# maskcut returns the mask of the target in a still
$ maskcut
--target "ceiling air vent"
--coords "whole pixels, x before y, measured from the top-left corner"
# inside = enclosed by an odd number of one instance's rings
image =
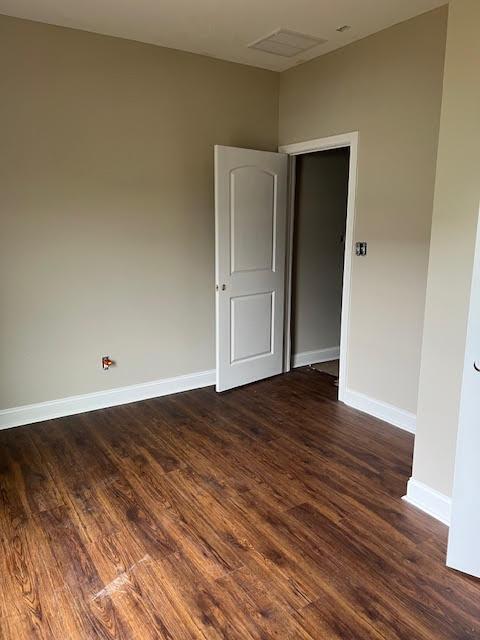
[[[272,34],[256,41],[249,45],[249,48],[260,50],[269,53],[285,57],[292,57],[318,45],[324,44],[327,40],[283,29],[279,29]]]

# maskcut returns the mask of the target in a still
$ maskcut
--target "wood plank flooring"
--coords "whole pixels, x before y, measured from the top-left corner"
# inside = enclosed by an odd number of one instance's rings
[[[220,395],[210,388],[0,432],[0,639],[7,640],[167,639],[396,640],[480,639],[480,583],[444,567],[447,528],[401,501],[410,472],[413,436],[340,405],[330,376],[309,368]]]

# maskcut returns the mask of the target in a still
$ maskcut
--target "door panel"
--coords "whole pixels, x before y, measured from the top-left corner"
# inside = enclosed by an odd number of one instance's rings
[[[274,247],[273,240],[275,232],[275,222],[274,218],[275,204],[275,176],[255,167],[242,167],[231,171],[231,256],[232,262],[231,273],[246,271],[267,270],[274,271]]]
[[[274,291],[246,296],[242,296],[231,299],[231,364],[247,359],[265,356],[273,353],[272,338],[274,334]]]
[[[216,308],[217,390],[221,391],[281,373],[283,369],[283,350],[286,225],[287,156],[283,154],[215,146],[216,245]]]
[[[477,232],[476,254],[472,284],[472,288],[463,380],[455,468],[455,475],[452,505],[452,514],[447,559],[448,566],[480,578],[480,222]]]

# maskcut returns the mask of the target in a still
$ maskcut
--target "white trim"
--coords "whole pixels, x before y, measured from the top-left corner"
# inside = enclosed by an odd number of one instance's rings
[[[411,477],[407,486],[407,493],[402,499],[440,521],[449,527],[451,518],[451,498],[433,489],[427,485]]]
[[[343,402],[347,405],[370,415],[411,433],[415,433],[416,425],[416,415],[412,413],[389,404],[372,398],[361,393],[347,389],[344,395]]]
[[[478,543],[480,536],[480,515],[478,507],[478,491],[480,483],[479,451],[480,447],[479,413],[480,407],[480,376],[479,372],[480,356],[480,337],[479,333],[480,321],[480,219],[477,215],[476,240],[470,292],[468,318],[462,378],[456,447],[452,499],[451,528],[448,542],[447,559],[447,566],[470,575],[480,578],[480,551]]]
[[[279,152],[288,154],[289,155],[299,155],[312,152],[338,148],[349,147],[354,139],[354,138],[358,138],[358,132],[349,132],[347,133],[321,138],[279,146]]]
[[[346,388],[348,376],[348,341],[350,321],[352,259],[354,247],[355,212],[358,153],[358,131],[297,143],[279,146],[279,151],[294,156],[306,153],[346,147],[350,147],[350,157],[345,248],[342,305],[339,378],[339,386],[338,397],[340,401],[345,401]],[[290,235],[287,239],[287,269],[291,269],[293,247],[291,239],[293,235],[294,215],[294,178],[291,177],[290,187],[291,187],[289,210],[288,214]],[[288,303],[287,301],[285,327],[287,341],[291,339],[290,332],[291,323]],[[291,275],[286,283],[286,301],[291,300],[292,292]],[[290,351],[287,347],[286,354]]]
[[[210,370],[134,385],[81,395],[73,396],[51,401],[12,408],[0,411],[0,429],[8,428],[99,409],[138,401],[208,386],[215,384],[215,370]]]
[[[296,156],[290,155],[289,160],[288,174],[287,229],[286,254],[285,283],[285,304],[284,327],[284,373],[290,372],[292,366],[291,335],[292,292],[293,272],[293,254],[294,232],[295,189],[296,173]]]
[[[315,350],[293,354],[293,368],[307,366],[312,364],[326,362],[338,359],[340,355],[340,346],[317,350]]]

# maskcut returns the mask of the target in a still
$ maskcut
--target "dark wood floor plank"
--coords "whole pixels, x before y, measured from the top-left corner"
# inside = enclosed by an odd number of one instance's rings
[[[445,568],[446,527],[401,501],[411,469],[413,436],[337,403],[332,377],[307,368],[222,394],[208,388],[0,432],[0,640],[115,640],[235,640],[471,640],[480,638],[480,582]]]
[[[184,623],[178,616],[166,597],[160,585],[153,558],[146,553],[140,542],[127,529],[94,541],[88,546],[88,553],[97,570],[103,587],[92,595],[93,599],[101,601],[106,598],[112,602],[122,623],[128,630],[128,637],[157,640],[187,640],[195,637],[195,633],[188,630]]]
[[[480,617],[476,623],[468,615],[451,626],[449,607],[435,583],[435,578],[430,577],[426,584],[422,576],[416,569],[413,556],[401,549],[396,553],[387,545],[382,550],[381,543],[369,544],[375,529],[371,528],[368,536],[368,522],[363,523],[362,531],[353,528],[347,519],[333,525],[309,504],[292,509],[292,513],[298,519],[303,531],[311,534],[312,544],[326,551],[333,557],[337,557],[341,550],[342,560],[351,578],[364,593],[371,592],[371,585],[375,585],[376,602],[385,609],[392,604],[394,615],[385,620],[389,624],[397,617],[403,618],[405,628],[409,625],[418,638],[428,638],[432,637],[440,639],[454,637],[457,632],[464,640],[480,637]],[[390,598],[384,598],[390,589],[392,594]]]
[[[101,488],[117,474],[113,466],[109,465],[103,474],[96,472],[98,461],[90,469],[87,465],[87,461],[74,439],[74,434],[70,435],[74,424],[74,418],[66,418],[62,423],[55,421],[40,424],[30,428],[30,435],[37,448],[40,452],[45,466],[48,470],[65,504],[71,508],[70,516],[76,522],[79,533],[87,542],[112,532],[116,530],[116,522],[112,517],[112,513],[104,509],[101,494]]]
[[[67,508],[60,507],[51,511],[45,511],[30,518],[17,521],[15,530],[2,539],[2,557],[0,601],[8,603],[7,617],[4,625],[12,630],[9,635],[14,638],[46,638],[67,637],[75,640],[85,636],[82,617],[77,607],[77,595],[70,591],[63,571],[57,561],[57,550],[51,540],[51,531],[43,527],[43,517],[51,513],[62,512]],[[71,565],[68,569],[77,575],[81,574],[80,567]],[[62,543],[67,543],[64,536]],[[0,625],[3,626],[3,618]]]
[[[385,637],[351,607],[344,602],[332,597],[327,593],[323,593],[321,598],[293,615],[294,619],[315,638],[327,638],[331,640],[384,640]]]
[[[287,393],[282,393],[276,401],[272,402],[268,397],[256,394],[248,407],[248,411],[253,415],[260,415],[274,424],[278,433],[307,449],[316,455],[327,455],[333,458],[332,453],[336,453],[334,460],[336,465],[340,465],[350,473],[357,471],[363,482],[368,479],[383,490],[395,495],[404,488],[405,476],[410,471],[410,463],[404,464],[398,470],[398,463],[394,462],[395,450],[386,460],[384,455],[385,441],[382,445],[382,431],[386,428],[377,420],[377,432],[374,439],[366,439],[366,434],[355,444],[357,424],[345,425],[339,415],[327,415],[332,403],[306,395],[301,402],[295,403]],[[291,425],[297,420],[300,414],[302,418],[302,429],[292,429]],[[394,432],[399,430],[392,427],[386,427]],[[246,389],[238,392],[246,394]],[[392,433],[393,438],[398,434]]]
[[[370,610],[356,594],[370,594],[371,599],[376,601],[378,614],[385,619],[385,629],[391,638],[404,638],[415,629],[418,638],[429,638],[428,633],[418,625],[408,628],[407,621],[410,610],[395,595],[384,597],[384,592],[376,594],[371,585],[378,582],[377,577],[373,574],[371,561],[365,563],[365,558],[361,556],[362,564],[360,571],[345,552],[346,544],[336,544],[336,533],[340,535],[342,519],[331,522],[322,516],[322,530],[327,529],[332,531],[331,539],[319,538],[307,528],[295,515],[300,512],[300,508],[293,509],[294,517],[287,513],[276,514],[259,496],[251,497],[244,495],[239,499],[244,504],[238,504],[239,508],[250,515],[255,514],[255,520],[264,538],[274,542],[281,551],[283,563],[288,557],[291,566],[302,567],[303,571],[314,581],[319,598],[329,598],[342,604],[348,613],[349,608],[361,618],[367,627],[370,623]],[[390,625],[402,614],[405,620],[405,635],[396,635],[395,629]],[[344,589],[345,576],[348,576],[348,590]]]
[[[402,501],[393,499],[375,483],[370,483],[368,476],[360,483],[357,475],[354,471],[340,467],[328,456],[310,453],[302,447],[301,458],[295,457],[293,461],[311,500],[317,500],[322,509],[329,506],[344,515],[367,510],[378,526],[393,530],[417,543],[433,537],[437,539],[444,534],[445,526],[431,518],[420,516],[418,512]],[[271,443],[272,452],[276,459],[288,459],[292,446],[288,439],[279,439]],[[403,482],[402,484],[398,495],[403,495]]]
[[[199,636],[214,640],[223,638],[242,639],[248,640],[253,637],[249,632],[247,626],[244,622],[244,614],[241,607],[241,603],[233,604],[233,611],[228,610],[232,607],[222,606],[222,595],[214,582],[209,580],[198,571],[188,559],[179,554],[157,561],[156,566],[160,583],[164,586],[166,595],[179,616],[197,627]],[[231,621],[233,617],[236,624]]]
[[[288,550],[283,550],[272,536],[265,536],[262,531],[261,524],[253,510],[246,514],[232,498],[226,502],[214,496],[208,488],[197,488],[195,477],[182,472],[181,477],[177,480],[191,495],[196,491],[196,497],[202,508],[213,520],[226,541],[234,545],[244,564],[249,561],[244,557],[244,551],[248,554],[254,553],[261,558],[268,568],[281,576],[292,584],[296,586],[296,591],[300,593],[310,601],[314,599],[318,585],[312,573],[301,563],[297,563]]]
[[[262,452],[256,455],[256,443],[250,437],[228,429],[224,429],[215,432],[215,442],[210,445],[214,447],[210,454],[210,458],[221,453],[223,458],[217,462],[217,468],[225,470],[228,484],[233,473],[240,474],[239,479],[242,488],[246,489],[261,485],[264,489],[273,493],[280,504],[285,508],[289,508],[304,501],[307,496],[304,492],[302,487],[287,469],[281,469],[272,457]],[[196,420],[210,427],[208,419],[201,417]],[[198,445],[209,446],[208,441],[204,437]],[[195,412],[184,409],[193,417]],[[221,442],[218,436],[219,432],[222,436]]]
[[[251,636],[260,640],[264,638],[281,638],[285,640],[312,640],[316,638],[316,634],[311,635],[292,615],[286,617],[283,603],[275,598],[272,591],[269,592],[265,586],[254,579],[250,570],[245,567],[217,580],[222,594],[228,594],[229,603],[241,602],[244,615],[243,621],[247,626]],[[230,604],[229,609],[235,611],[235,605]]]
[[[0,432],[0,536],[5,535],[10,531],[15,530],[16,520],[31,516],[38,512],[59,506],[63,504],[63,500],[38,451],[28,435],[28,429],[19,429]]]
[[[158,416],[153,412],[149,413],[146,403],[139,405],[135,404],[118,407],[117,411],[119,418],[117,424],[124,439],[121,454],[125,457],[137,459],[142,463],[144,456],[156,464],[155,473],[160,467],[164,474],[184,466],[183,462],[160,436],[162,431],[168,433],[169,429],[164,423],[158,421]],[[106,427],[103,431],[103,436],[108,439],[111,449],[117,447],[117,429],[113,433],[107,421]],[[149,429],[144,428],[147,420]],[[137,406],[141,406],[141,411],[137,411]],[[149,432],[154,431],[154,438]]]
[[[109,597],[101,599],[95,597],[103,588],[103,584],[96,567],[90,556],[88,547],[84,543],[79,535],[74,523],[67,508],[64,507],[41,513],[37,518],[48,535],[55,563],[60,573],[62,581],[58,588],[67,588],[74,600],[82,627],[82,634],[86,637],[96,637],[107,640],[114,638],[122,638],[129,637]]]

